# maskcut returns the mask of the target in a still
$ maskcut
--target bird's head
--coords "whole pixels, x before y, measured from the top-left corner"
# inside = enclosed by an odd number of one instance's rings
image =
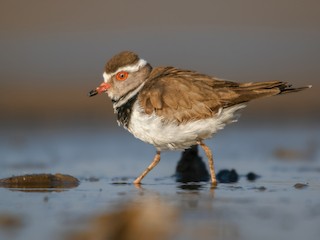
[[[152,69],[152,67],[144,60],[139,58],[137,54],[129,51],[124,51],[112,57],[107,63],[103,74],[104,82],[99,86],[95,89],[89,92],[89,96],[93,96],[101,93],[106,92],[113,101],[117,101],[121,98],[125,96],[144,82],[148,77]]]

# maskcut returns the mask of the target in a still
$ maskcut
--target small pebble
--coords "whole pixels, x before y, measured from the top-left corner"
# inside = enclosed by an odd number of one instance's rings
[[[255,189],[259,191],[266,191],[267,188],[263,186],[258,187],[254,188]]]
[[[96,177],[88,177],[90,178],[86,179],[87,181],[92,182],[98,182],[100,179]]]
[[[220,183],[233,183],[238,182],[239,178],[239,176],[235,169],[230,169],[232,170],[222,169],[224,170],[220,170],[217,175],[217,178]]]
[[[246,176],[248,181],[254,181],[258,178],[259,178],[261,177],[253,172],[249,172]]]
[[[299,189],[303,189],[309,186],[307,185],[309,184],[300,183],[296,183],[294,186],[294,188]]]

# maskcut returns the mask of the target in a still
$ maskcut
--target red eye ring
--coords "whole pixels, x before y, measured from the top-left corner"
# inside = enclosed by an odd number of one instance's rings
[[[127,79],[128,77],[128,72],[124,71],[121,71],[116,74],[116,79],[120,81],[123,81]]]

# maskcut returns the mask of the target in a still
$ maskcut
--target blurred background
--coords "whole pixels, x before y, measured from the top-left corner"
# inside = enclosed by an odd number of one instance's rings
[[[2,0],[0,12],[0,87],[1,127],[13,126],[60,127],[75,125],[95,125],[99,123],[105,124],[108,119],[112,120],[109,126],[116,127],[110,100],[105,96],[87,98],[87,92],[101,83],[104,63],[115,54],[124,50],[131,50],[136,52],[154,66],[168,65],[195,70],[222,78],[241,82],[252,81],[280,80],[289,82],[296,86],[313,85],[312,89],[300,93],[260,100],[251,104],[245,111],[243,122],[252,120],[257,123],[265,122],[281,124],[293,123],[304,124],[318,124],[320,117],[319,85],[320,75],[320,2],[316,0],[282,0],[258,1],[254,0],[232,1],[214,1],[210,0],[194,1],[186,0],[170,1],[166,0],[158,1],[98,0],[84,1],[58,0],[54,1],[44,0],[19,1],[15,0]]]
[[[180,224],[178,239],[239,239],[318,239],[320,222],[319,176],[320,110],[319,92],[320,88],[320,0],[196,0],[157,1],[103,0],[1,0],[0,21],[0,179],[12,176],[39,173],[63,173],[77,177],[82,183],[74,190],[25,193],[0,187],[0,239],[63,239],[56,236],[75,223],[83,224],[83,217],[115,209],[115,203],[133,200],[143,202],[148,194],[159,196],[181,214],[178,221],[170,219],[162,208],[157,207],[157,216],[145,222],[153,224],[155,219],[161,224]],[[154,147],[137,140],[117,125],[110,100],[105,94],[90,98],[86,94],[101,83],[105,62],[123,49],[134,51],[154,66],[173,66],[197,71],[233,81],[243,82],[277,80],[290,82],[295,86],[314,85],[311,89],[302,92],[258,100],[249,104],[238,123],[228,127],[207,143],[214,151],[216,170],[235,169],[241,176],[240,183],[219,184],[215,194],[208,183],[189,188],[175,182],[174,171],[181,152],[164,153],[162,163],[144,179],[146,191],[127,185],[149,164],[154,153]],[[250,170],[262,177],[255,182],[247,181],[244,177]],[[111,215],[111,222],[102,224],[103,228],[119,223],[122,230],[123,222]],[[165,205],[164,210],[171,210]]]

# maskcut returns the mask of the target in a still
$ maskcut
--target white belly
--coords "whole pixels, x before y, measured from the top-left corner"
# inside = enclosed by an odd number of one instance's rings
[[[164,122],[161,117],[155,115],[155,113],[149,115],[145,114],[137,102],[133,105],[133,109],[128,130],[137,138],[153,145],[159,150],[179,150],[186,149],[193,145],[197,144],[197,141],[209,138],[216,132],[221,129],[223,129],[226,124],[236,121],[237,117],[236,111],[245,107],[244,104],[237,105],[229,108],[223,109],[215,117],[182,124]]]

